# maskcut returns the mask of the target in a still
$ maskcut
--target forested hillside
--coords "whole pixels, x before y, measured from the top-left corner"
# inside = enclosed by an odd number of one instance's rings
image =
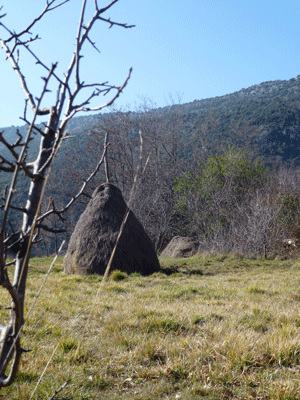
[[[203,188],[191,185],[186,188],[183,176],[188,176],[198,182],[216,178],[203,178],[203,173],[219,159],[213,158],[225,154],[223,165],[232,165],[231,158],[246,158],[251,166],[260,157],[259,165],[269,166],[268,178],[264,177],[262,181],[270,181],[271,172],[281,170],[280,182],[282,182],[282,167],[296,169],[300,162],[300,76],[288,81],[265,82],[231,94],[215,98],[194,101],[186,104],[175,104],[162,108],[156,108],[146,103],[134,110],[115,110],[109,113],[74,118],[70,122],[68,132],[70,138],[64,142],[53,167],[45,199],[44,208],[48,205],[50,197],[54,199],[56,206],[61,207],[77,191],[84,180],[91,173],[102,153],[105,134],[110,142],[108,154],[111,181],[119,186],[127,200],[138,168],[138,184],[132,206],[153,240],[157,249],[161,249],[176,232],[201,237],[202,242],[220,243],[219,235],[223,232],[223,242],[230,233],[232,247],[236,246],[231,230],[246,232],[245,222],[253,211],[249,211],[232,227],[233,215],[228,214],[231,202],[236,203],[235,189],[227,186],[227,174],[220,178],[224,187],[216,185],[216,192],[225,188],[231,193],[225,202],[218,203],[219,211],[215,208],[216,197],[208,199],[206,194],[199,198],[199,192],[206,193]],[[82,202],[73,208],[67,215],[68,237],[94,188],[105,179],[103,168],[90,185]],[[256,188],[265,193],[260,195],[261,208],[268,192],[268,199],[272,196],[273,217],[267,222],[262,235],[266,247],[268,230],[282,210],[280,200],[272,194],[275,186],[273,181],[268,190],[260,183]],[[24,136],[27,127],[13,127],[1,129],[6,140],[12,143],[17,137],[16,132]],[[27,190],[21,178],[15,198],[16,205],[22,204],[23,193]],[[189,192],[186,202],[191,199],[189,211],[179,207],[182,196]],[[254,200],[253,195],[245,188],[243,195],[243,206]],[[44,251],[53,252],[55,242],[45,237]],[[290,188],[284,193],[295,197],[286,199],[294,204],[298,195]],[[1,189],[9,180],[9,175],[2,172],[0,176]],[[219,234],[213,237],[203,228],[204,221],[211,231]],[[37,149],[33,139],[30,150],[35,155]],[[17,211],[11,225],[17,230]],[[289,225],[289,232],[294,234],[298,227]],[[281,226],[280,238],[287,234],[287,230]],[[52,222],[55,227],[62,223],[54,218]],[[239,213],[242,203],[235,210],[235,218]],[[216,217],[220,210],[224,213],[220,218]],[[214,224],[210,219],[209,215],[214,215]],[[0,142],[0,153],[5,150]],[[262,247],[255,243],[256,248],[262,251]],[[242,224],[238,230],[237,224]]]
[[[299,165],[299,155],[300,137],[299,133],[300,119],[300,104],[299,100],[300,88],[300,75],[296,78],[286,81],[265,82],[226,96],[204,100],[178,106],[184,114],[186,147],[189,153],[195,151],[199,145],[202,137],[204,137],[208,148],[213,151],[217,151],[221,146],[225,147],[229,143],[237,145],[242,148],[254,150],[255,154],[263,156],[270,165],[286,164],[291,165]]]
[[[299,132],[300,122],[300,74],[297,77],[287,81],[271,81],[252,86],[234,93],[219,97],[201,100],[196,100],[191,103],[172,105],[171,108],[182,115],[182,130],[180,139],[184,142],[184,156],[189,158],[200,148],[204,146],[211,151],[216,152],[227,147],[227,144],[233,144],[245,148],[250,148],[257,154],[264,156],[270,165],[276,165],[283,163],[290,165],[299,165],[300,136]],[[103,119],[107,118],[107,115],[93,115],[75,118],[70,121],[69,130],[70,134],[80,134],[85,133]],[[13,141],[17,127],[22,135],[25,131],[26,126],[18,127],[13,126],[6,128],[0,128]],[[152,110],[157,118],[163,118],[169,107]],[[4,149],[0,142],[0,150]],[[84,137],[76,140],[85,140]],[[132,112],[133,118],[136,112]]]

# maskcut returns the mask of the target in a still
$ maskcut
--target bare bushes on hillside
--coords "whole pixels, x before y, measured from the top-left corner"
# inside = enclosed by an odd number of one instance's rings
[[[222,153],[212,156],[200,153],[197,163],[188,160],[184,153],[184,115],[174,106],[161,110],[145,104],[135,111],[117,111],[100,117],[99,123],[92,132],[86,145],[86,151],[91,158],[95,157],[106,135],[109,143],[108,160],[110,181],[121,189],[125,199],[128,199],[138,166],[140,166],[131,207],[155,245],[156,251],[161,251],[175,235],[188,236],[198,240],[203,251],[222,252],[231,251],[258,256],[287,252],[282,243],[287,238],[300,238],[299,224],[300,220],[299,200],[300,196],[298,171],[283,169],[272,171],[267,168],[262,160],[231,147]],[[80,167],[76,172],[70,179],[74,181],[78,178]],[[101,183],[107,178],[103,174],[94,185]]]
[[[180,196],[177,204],[182,220],[182,232],[193,236],[198,239],[202,250],[222,253],[232,251],[247,255],[264,256],[283,253],[287,253],[283,245],[285,238],[299,239],[300,210],[299,203],[300,196],[299,171],[283,169],[273,172],[266,169],[260,160],[250,160],[245,153],[230,149],[222,155],[209,158],[206,164],[193,172],[186,172],[177,180],[176,189]]]

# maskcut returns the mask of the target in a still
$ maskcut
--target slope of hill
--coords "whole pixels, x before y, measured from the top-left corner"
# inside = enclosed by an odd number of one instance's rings
[[[218,147],[233,144],[251,151],[262,156],[271,165],[277,165],[281,163],[291,165],[299,165],[300,135],[299,129],[300,125],[300,75],[288,81],[274,81],[262,83],[225,96],[203,100],[199,100],[180,106],[185,118],[187,150],[199,148],[200,141],[205,137],[205,142],[210,151],[219,151]]]
[[[217,152],[231,144],[251,150],[256,154],[263,156],[270,165],[277,165],[281,163],[292,165],[299,165],[300,137],[300,74],[297,77],[287,81],[271,81],[252,86],[234,93],[219,97],[194,101],[190,103],[173,105],[173,106],[153,110],[158,118],[163,118],[166,111],[170,109],[180,113],[183,119],[181,140],[184,148],[183,157],[189,158],[203,146],[210,152]],[[73,118],[68,125],[68,130],[71,135],[75,135],[74,142],[80,142],[85,141],[86,135],[77,136],[83,133],[87,133],[89,129],[95,127],[100,118],[106,118],[108,114],[103,115],[95,114]],[[25,134],[26,126],[2,128],[8,140],[13,141],[16,129],[18,128],[21,134]],[[3,145],[0,144],[0,152],[4,151]],[[34,153],[37,148],[32,145]]]

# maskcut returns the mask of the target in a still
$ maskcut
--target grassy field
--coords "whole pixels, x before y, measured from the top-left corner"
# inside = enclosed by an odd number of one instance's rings
[[[171,399],[300,399],[300,263],[296,260],[281,261],[271,260],[244,260],[233,256],[215,257],[202,256],[186,260],[160,260],[164,272],[145,277],[116,273],[104,284],[99,276],[65,276],[62,271],[62,259],[58,260],[25,326],[21,346],[32,351],[23,355],[17,379],[13,386],[0,390],[0,399],[48,399],[70,378],[69,384],[57,395],[56,399],[134,399],[138,400]],[[29,310],[52,259],[32,259],[26,301]]]

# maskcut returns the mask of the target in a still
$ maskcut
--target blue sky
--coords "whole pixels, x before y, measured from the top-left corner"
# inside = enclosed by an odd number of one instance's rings
[[[105,16],[117,21],[137,25],[132,30],[115,27],[111,29],[104,23],[99,23],[90,38],[96,42],[102,54],[97,53],[90,45],[86,45],[84,62],[85,82],[100,82],[108,80],[112,84],[121,85],[130,68],[134,67],[132,77],[122,96],[116,103],[117,108],[129,105],[133,108],[144,98],[148,98],[159,107],[170,104],[170,96],[177,102],[178,95],[183,104],[194,100],[220,96],[266,81],[290,79],[300,74],[300,2],[285,0],[120,0]],[[62,74],[66,69],[73,52],[79,14],[82,0],[72,0],[61,8],[48,15],[31,33],[39,33],[42,39],[35,43],[32,47],[45,63],[59,62],[58,72]],[[18,80],[5,57],[4,51],[0,48],[0,89],[2,94],[0,105],[0,126],[23,125],[19,117],[24,111],[24,96]],[[44,7],[46,0],[0,0],[3,7],[1,13],[8,13],[3,21],[12,30],[18,31],[24,28]],[[46,75],[27,55],[21,53],[20,61],[29,86],[34,95],[38,97],[42,82],[40,77]],[[51,94],[45,100],[44,106],[51,105]],[[4,37],[4,31],[0,27],[0,38]],[[98,0],[101,6],[105,5],[105,0]],[[91,8],[95,1],[90,0]]]

